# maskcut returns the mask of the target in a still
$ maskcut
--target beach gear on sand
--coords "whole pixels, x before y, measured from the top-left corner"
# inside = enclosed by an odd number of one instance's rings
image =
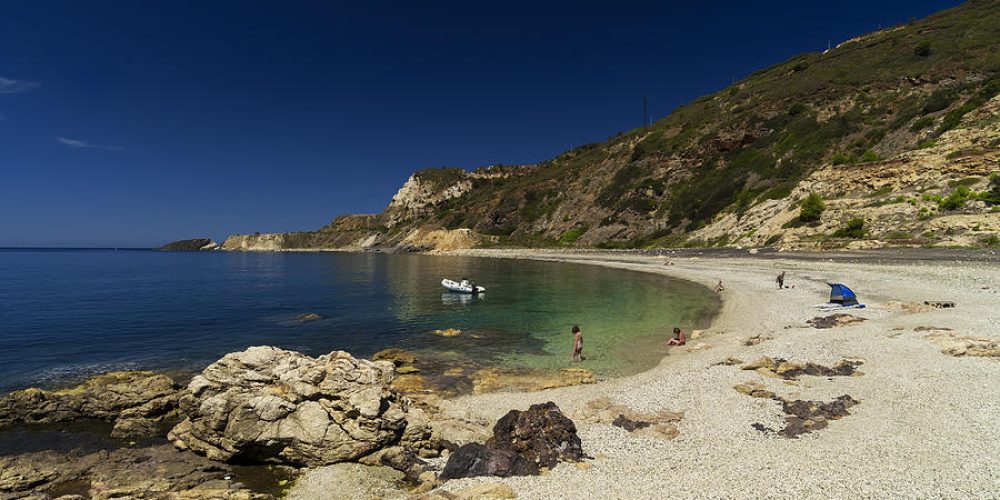
[[[824,311],[828,311],[846,309],[864,308],[866,306],[858,302],[855,292],[845,285],[840,283],[827,283],[831,288],[830,298],[828,303],[815,305],[816,308]]]
[[[467,280],[462,280],[460,283],[449,279],[444,279],[440,282],[442,286],[450,291],[460,293],[475,294],[482,293],[486,291],[485,287],[479,286],[471,283]]]

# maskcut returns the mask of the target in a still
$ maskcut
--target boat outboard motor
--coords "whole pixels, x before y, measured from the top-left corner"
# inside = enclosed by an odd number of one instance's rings
[[[479,291],[478,292],[478,287],[474,282],[470,282],[471,290],[472,295],[478,295]]]

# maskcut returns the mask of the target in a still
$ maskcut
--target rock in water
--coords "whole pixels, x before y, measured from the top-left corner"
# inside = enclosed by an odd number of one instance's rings
[[[97,419],[115,422],[113,436],[123,438],[139,438],[155,434],[160,423],[178,418],[177,413],[179,386],[168,376],[145,371],[119,371],[96,376],[75,387],[52,391],[31,388],[13,392],[0,400],[0,425],[64,422],[79,419]]]
[[[579,461],[586,457],[574,423],[562,413],[554,401],[533,405],[526,411],[511,410],[495,424],[492,437],[486,442],[487,446],[498,449],[511,451],[538,464],[542,467],[553,468],[560,460]]]
[[[509,450],[497,449],[477,443],[469,443],[462,446],[452,453],[439,479],[444,480],[482,476],[496,476],[503,477],[514,476],[537,475],[541,472],[537,463]]]
[[[393,373],[392,363],[358,359],[340,350],[317,358],[272,347],[252,347],[242,352],[231,353],[209,366],[188,385],[188,393],[181,398],[181,408],[189,418],[170,431],[169,439],[181,449],[188,448],[216,460],[315,466],[354,460],[399,442],[407,429],[407,403],[390,385]]]

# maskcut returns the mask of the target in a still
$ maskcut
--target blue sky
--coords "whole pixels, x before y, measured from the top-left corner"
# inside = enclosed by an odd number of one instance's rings
[[[0,246],[150,246],[186,237],[220,237],[239,232],[304,230],[318,228],[340,213],[379,212],[412,171],[423,167],[531,163],[641,124],[641,96],[648,96],[653,117],[663,117],[674,107],[721,88],[755,70],[860,34],[959,4],[955,1],[593,2],[506,2],[160,1],[0,0]]]

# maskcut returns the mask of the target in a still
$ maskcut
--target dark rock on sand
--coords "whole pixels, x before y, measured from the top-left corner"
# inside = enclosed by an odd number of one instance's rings
[[[444,480],[482,476],[495,476],[504,477],[513,476],[536,475],[540,473],[540,469],[537,463],[509,450],[505,450],[494,448],[478,443],[468,443],[452,453],[439,479]]]
[[[849,409],[861,402],[847,395],[842,395],[829,402],[800,400],[788,400],[776,396],[771,398],[781,403],[783,412],[787,415],[784,429],[776,431],[759,423],[752,424],[753,429],[767,433],[773,433],[786,438],[795,438],[800,435],[826,428],[829,420],[837,420],[850,415]]]
[[[791,401],[781,398],[777,398],[782,404],[782,409],[787,415],[785,428],[778,433],[784,437],[793,438],[799,435],[825,428],[828,424],[828,420],[837,420],[851,413],[847,410],[860,402],[847,395],[843,395],[829,402],[797,400]]]
[[[192,239],[180,240],[169,243],[159,248],[159,250],[168,251],[190,251],[213,250],[219,247],[219,244],[207,238],[198,238],[196,239]]]
[[[778,358],[763,357],[755,361],[744,364],[741,368],[745,370],[754,370],[763,375],[778,378],[793,380],[802,375],[821,376],[858,376],[863,373],[856,369],[864,363],[859,360],[842,360],[830,367],[811,362],[796,362]]]
[[[626,430],[630,432],[649,427],[653,424],[638,420],[634,420],[627,417],[623,414],[620,414],[612,421],[612,425]]]
[[[180,388],[169,376],[143,371],[120,371],[96,376],[73,388],[50,391],[33,388],[13,392],[0,400],[0,426],[23,423],[28,424],[63,422],[81,419],[96,419],[115,422],[113,437],[134,439],[156,435],[162,423],[179,420],[178,405]]]
[[[562,413],[556,404],[552,402],[532,405],[527,411],[511,410],[494,425],[493,436],[486,443],[488,447],[512,451],[544,467],[552,468],[560,461],[579,461],[586,457],[574,423]]]
[[[188,418],[170,432],[169,438],[181,449],[189,449],[215,460],[317,466],[358,459],[382,449],[401,444],[423,450],[434,449],[434,444],[419,441],[431,435],[420,412],[409,412],[409,402],[390,386],[394,370],[390,363],[356,359],[346,352],[338,351],[316,358],[272,347],[254,347],[242,352],[228,354],[193,378],[179,404]]]
[[[816,317],[806,322],[808,324],[817,329],[827,329],[844,326],[855,323],[866,321],[866,318],[858,317],[844,313],[835,314],[823,317]]]

